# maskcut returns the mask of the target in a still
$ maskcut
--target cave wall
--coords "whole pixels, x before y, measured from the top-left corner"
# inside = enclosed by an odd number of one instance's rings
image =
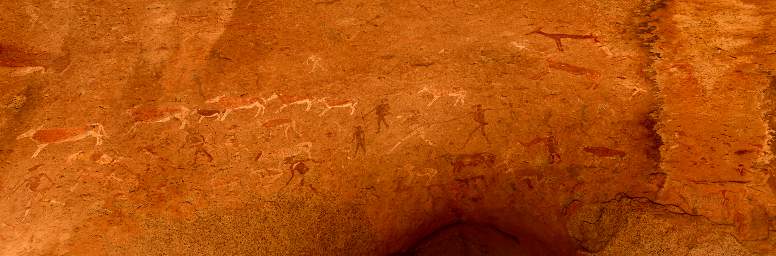
[[[487,225],[514,238],[528,255],[653,255],[768,254],[776,248],[776,184],[772,137],[776,94],[773,2],[767,1],[702,0],[692,1],[383,1],[338,0],[284,1],[136,1],[128,2],[0,1],[3,25],[0,34],[0,205],[0,255],[276,254],[375,255],[418,252],[419,242],[456,222]]]

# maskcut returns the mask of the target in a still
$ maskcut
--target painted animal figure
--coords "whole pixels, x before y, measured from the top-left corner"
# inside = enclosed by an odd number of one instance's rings
[[[104,137],[107,138],[108,136],[101,124],[97,123],[93,123],[81,127],[61,128],[42,129],[42,126],[30,130],[18,136],[17,139],[30,138],[37,144],[37,148],[31,158],[35,158],[45,147],[51,144],[56,144],[61,143],[78,141],[90,137],[96,138],[96,146],[101,145]]]
[[[566,72],[574,75],[583,76],[588,79],[595,82],[599,81],[601,78],[601,73],[595,70],[562,62],[551,60],[553,59],[547,59],[548,65],[549,68],[558,70]]]
[[[190,113],[193,115],[197,115],[199,116],[198,121],[199,124],[202,120],[206,118],[215,118],[220,119],[221,114],[224,113],[220,110],[208,109],[196,109]]]
[[[160,106],[136,106],[126,111],[127,114],[131,115],[132,119],[134,122],[128,133],[132,133],[137,129],[137,125],[141,123],[162,123],[177,119],[181,121],[180,129],[184,129],[188,123],[187,117],[191,111],[191,110],[181,105],[164,105]]]
[[[294,158],[296,157],[290,157],[285,159],[284,159],[283,163],[289,165],[290,177],[285,184],[287,187],[294,178],[296,172],[300,173],[298,174],[303,175],[309,171],[309,167],[304,163],[310,160],[298,160]],[[303,183],[303,179],[302,177],[302,181]]]
[[[592,35],[593,34],[587,35],[564,34],[560,33],[547,33],[542,31],[542,28],[538,28],[538,29],[527,34],[527,35],[534,34],[538,34],[546,37],[552,39],[555,43],[557,48],[560,52],[564,52],[564,47],[562,43],[562,39],[579,39],[577,40],[591,39],[597,43],[599,42],[598,38]]]
[[[221,95],[206,101],[206,103],[210,104],[214,104],[224,108],[224,112],[220,116],[219,120],[224,121],[227,116],[234,110],[248,109],[257,108],[257,111],[254,117],[258,116],[264,113],[265,107],[261,102],[264,101],[262,98],[256,97],[232,96]]]
[[[549,163],[552,164],[560,162],[561,158],[560,153],[558,147],[558,142],[555,136],[551,134],[547,135],[549,136],[538,137],[531,141],[526,143],[518,141],[518,142],[525,147],[530,147],[537,144],[543,144],[547,147],[547,151],[549,155]]]
[[[277,163],[277,168],[282,169],[284,164],[292,164],[297,162],[306,161],[312,159],[311,151],[313,146],[312,142],[302,142],[295,145],[288,147],[281,148],[266,155],[266,159],[273,163]]]
[[[314,100],[310,97],[298,96],[286,95],[274,93],[269,97],[263,100],[266,104],[274,100],[279,100],[281,105],[276,111],[277,114],[287,107],[294,105],[298,105],[305,104],[306,106],[305,111],[309,111],[311,108]]]
[[[426,186],[430,185],[431,182],[438,172],[436,169],[432,168],[423,168],[413,173],[415,178],[416,177],[425,177],[426,179],[425,184]]]
[[[39,174],[29,177],[18,183],[14,187],[10,192],[3,197],[4,198],[11,195],[8,194],[15,193],[19,188],[26,187],[31,192],[42,192],[47,190],[51,188],[57,184],[50,177],[50,176],[45,173],[39,173]],[[35,166],[37,167],[42,166],[42,164]]]
[[[475,167],[484,164],[488,167],[491,167],[495,162],[496,156],[490,153],[476,153],[472,154],[455,154],[457,155],[448,154],[441,156],[444,158],[453,166],[453,172],[460,172],[463,168],[468,167]]]
[[[283,165],[288,165],[288,170],[290,173],[290,177],[285,185],[287,186],[293,179],[296,172],[302,175],[306,173],[309,169],[305,162],[313,161],[311,153],[313,145],[312,142],[303,142],[292,146],[278,149],[267,154],[261,154],[257,159],[264,159],[272,164],[277,163],[276,166],[266,168],[261,170],[265,173],[261,177],[269,177],[269,183],[272,183],[281,177],[283,173]]]
[[[353,99],[329,99],[325,97],[317,101],[324,105],[324,110],[318,116],[322,116],[330,110],[334,108],[350,108],[350,115],[354,114],[356,109],[357,101]]]
[[[288,130],[291,129],[297,136],[301,136],[301,135],[297,130],[295,121],[291,119],[287,119],[283,118],[284,119],[275,119],[267,121],[262,124],[263,127],[271,130],[272,129],[276,127],[283,127],[284,129],[284,134],[287,139],[288,137]],[[270,135],[271,137],[271,132]]]
[[[460,88],[452,89],[448,90],[444,89],[439,89],[428,86],[426,86],[417,92],[417,94],[426,93],[432,96],[432,100],[426,105],[429,107],[435,103],[440,97],[446,96],[453,97],[455,100],[453,106],[457,106],[459,104],[463,105],[465,103],[465,99],[467,92]]]

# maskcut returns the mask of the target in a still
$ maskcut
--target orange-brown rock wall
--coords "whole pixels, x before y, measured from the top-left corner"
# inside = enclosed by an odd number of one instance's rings
[[[776,253],[776,175],[773,158],[776,103],[774,4],[766,0],[628,1],[487,1],[483,0],[385,1],[340,0],[260,1],[255,0],[88,2],[64,0],[0,1],[0,140],[0,255],[224,255],[374,255],[431,253],[466,247],[468,253],[507,252],[541,255],[747,255]]]

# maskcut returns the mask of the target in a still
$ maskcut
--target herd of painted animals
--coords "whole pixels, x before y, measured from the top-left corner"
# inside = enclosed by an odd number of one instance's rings
[[[134,133],[141,124],[163,123],[175,120],[180,121],[179,129],[185,129],[189,122],[189,117],[194,116],[200,122],[209,117],[223,122],[233,111],[256,109],[255,117],[264,114],[268,105],[275,101],[279,102],[279,106],[274,113],[280,113],[290,106],[303,105],[305,111],[311,111],[313,104],[321,104],[322,110],[317,116],[323,116],[333,109],[338,108],[349,110],[350,115],[355,114],[358,101],[354,99],[336,99],[329,97],[315,98],[274,93],[267,98],[257,97],[222,95],[205,101],[206,106],[192,109],[181,104],[170,103],[153,105],[138,105],[126,110],[125,114],[131,118],[132,124],[127,133]],[[36,158],[47,145],[78,141],[93,136],[96,140],[96,146],[100,146],[108,135],[101,123],[92,123],[83,126],[59,128],[46,128],[42,125],[29,130],[18,136],[16,140],[28,138],[36,143],[37,147],[31,157]],[[454,98],[454,106],[463,105],[466,95],[466,91],[462,89],[448,90],[429,87],[423,87],[417,94],[428,94],[432,99],[426,106],[430,106],[442,97],[447,96]],[[260,125],[264,128],[271,129],[281,128],[287,138],[289,129],[297,136],[301,136],[296,127],[296,123],[293,119],[285,118],[278,118],[265,121]],[[389,113],[388,101],[384,99],[375,107],[375,113],[378,117],[378,128],[382,125],[388,126],[385,116]],[[363,151],[363,139],[356,141],[361,146]]]

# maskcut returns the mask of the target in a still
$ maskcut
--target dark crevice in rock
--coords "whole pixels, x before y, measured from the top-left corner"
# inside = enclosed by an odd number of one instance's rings
[[[637,37],[642,40],[641,46],[646,52],[648,59],[644,67],[644,74],[652,89],[652,96],[657,99],[657,103],[641,122],[641,124],[649,133],[649,139],[653,144],[648,146],[647,156],[656,163],[656,169],[659,168],[660,156],[660,149],[663,145],[663,141],[661,137],[658,133],[659,116],[662,103],[658,92],[660,91],[656,77],[657,74],[653,63],[661,58],[660,53],[654,49],[654,44],[659,40],[659,36],[656,32],[657,28],[657,23],[661,17],[657,13],[667,6],[667,0],[649,0],[645,2],[646,7],[638,14],[637,23]]]
[[[683,208],[678,205],[672,204],[660,203],[646,197],[632,196],[625,194],[618,194],[614,199],[600,203],[603,204],[620,203],[627,200],[646,204],[655,208],[666,214],[686,216],[696,218],[694,217],[700,218],[704,221],[712,225],[717,226],[730,227],[734,227],[734,224],[722,223],[716,222],[708,217],[701,214],[692,213],[684,210]]]
[[[528,255],[519,238],[490,225],[467,223],[459,221],[454,221],[435,230],[404,251],[398,252],[390,255],[400,256],[429,255],[453,255]]]
[[[657,166],[660,160],[660,149],[663,145],[662,139],[658,133],[656,127],[658,123],[658,109],[655,108],[646,115],[642,120],[640,124],[644,128],[648,131],[648,138],[650,145],[646,148],[645,152],[647,156],[650,160],[654,161]]]
[[[654,44],[659,40],[659,36],[656,32],[658,23],[661,17],[655,15],[667,6],[667,0],[649,0],[645,2],[645,7],[640,12],[636,13],[637,19],[636,24],[637,30],[637,37],[642,40],[641,47],[647,50],[652,61],[661,58],[660,53],[654,50]],[[654,72],[651,68],[651,63],[645,68],[648,78],[654,78]]]

